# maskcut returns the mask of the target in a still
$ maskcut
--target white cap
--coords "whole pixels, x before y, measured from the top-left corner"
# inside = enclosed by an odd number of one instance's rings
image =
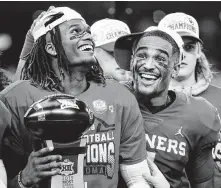
[[[35,41],[40,37],[45,34],[49,31],[51,30],[58,25],[66,21],[68,21],[74,19],[80,19],[84,21],[85,23],[85,21],[81,15],[77,12],[74,10],[67,7],[57,7],[49,11],[37,21],[35,26],[34,27],[33,32],[33,36]],[[60,17],[47,25],[44,24],[46,23],[50,20],[57,14],[58,14],[61,13],[61,17]]]
[[[106,18],[96,22],[91,26],[91,30],[92,36],[95,42],[95,47],[101,47],[109,51],[113,51],[114,49],[114,45],[116,40],[120,37],[131,33],[129,27],[123,22],[118,20]]]
[[[160,31],[166,35],[169,35],[176,43],[179,48],[180,53],[179,62],[181,61],[182,49],[183,44],[184,44],[182,39],[180,35],[176,32],[172,30],[166,28],[162,28],[158,26],[150,26],[152,27],[148,27],[144,32],[134,33],[124,36],[120,37],[116,42],[115,44],[114,51],[116,61],[121,68],[125,70],[130,70],[130,64],[132,52],[132,48],[135,41],[140,37],[147,33],[153,33],[157,31]]]
[[[184,43],[182,39],[178,33],[174,31],[167,28],[162,28],[159,26],[151,26],[149,27],[144,31],[145,33],[158,30],[166,33],[172,37],[176,43],[179,48],[182,49],[182,47]]]
[[[199,27],[197,21],[191,16],[184,13],[178,12],[176,13],[172,13],[167,15],[159,22],[158,26],[162,28],[168,28],[175,31],[181,35],[182,36],[187,36],[192,37],[196,39],[200,42],[203,43],[201,39],[199,37]]]

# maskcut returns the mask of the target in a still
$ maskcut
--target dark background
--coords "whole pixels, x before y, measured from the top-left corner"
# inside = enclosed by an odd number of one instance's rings
[[[46,2],[40,1],[12,1],[8,2],[0,1],[0,33],[7,33],[11,35],[13,43],[10,49],[6,51],[2,57],[3,67],[16,67],[18,62],[19,55],[21,51],[24,42],[25,36],[33,20],[33,16],[37,10],[46,10],[50,5],[59,6],[67,6],[72,8],[79,12],[86,20],[89,25],[100,19],[107,18],[112,18],[119,19],[127,23],[131,30],[131,32],[141,31],[152,25],[156,25],[165,14],[176,12],[183,12],[192,15],[198,21],[200,29],[200,36],[204,43],[205,52],[210,62],[213,66],[213,70],[218,72],[216,78],[220,79],[218,74],[221,70],[221,2],[217,1],[180,1],[176,2],[172,1],[150,1],[152,2],[144,1],[72,1],[50,1]],[[218,85],[219,82],[215,81]]]

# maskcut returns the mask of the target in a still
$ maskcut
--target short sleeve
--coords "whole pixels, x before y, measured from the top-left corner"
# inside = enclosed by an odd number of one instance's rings
[[[209,180],[209,179],[213,177],[214,173],[215,163],[213,159],[212,153],[212,149],[216,144],[219,138],[219,131],[221,126],[220,121],[219,115],[217,111],[217,109],[215,113],[215,118],[213,122],[213,124],[210,128],[207,135],[202,139],[200,141],[196,150],[196,151],[191,158],[189,165],[188,163],[187,173],[189,178],[191,182],[195,184],[202,183]]]
[[[122,120],[121,140],[120,147],[120,163],[127,164],[134,164],[140,162],[146,158],[146,151],[145,134],[143,124],[143,119],[137,102],[134,96],[133,97],[129,102],[128,100],[128,106],[124,108]]]

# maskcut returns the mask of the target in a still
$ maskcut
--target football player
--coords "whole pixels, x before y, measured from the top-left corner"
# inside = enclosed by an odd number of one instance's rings
[[[183,41],[177,33],[168,29],[157,27],[150,27],[144,32],[124,36],[119,38],[115,44],[115,57],[120,67],[126,70],[132,70],[133,74],[133,89],[139,103],[142,115],[143,115],[146,141],[146,148],[148,157],[152,159],[157,165],[169,182],[171,187],[182,188],[186,187],[199,188],[210,187],[210,182],[214,172],[214,162],[212,156],[212,149],[218,139],[218,132],[220,128],[220,121],[216,108],[203,98],[194,98],[185,94],[168,90],[171,78],[178,74],[180,66]]]
[[[221,115],[221,102],[220,98],[221,94],[221,89],[215,86],[211,85],[212,76],[212,72],[210,69],[210,65],[203,51],[203,41],[199,37],[199,26],[195,18],[187,14],[180,12],[175,13],[171,13],[166,16],[159,22],[159,26],[174,30],[181,36],[184,42],[183,49],[183,58],[181,62],[180,70],[177,77],[171,79],[170,89],[181,90],[185,92],[194,96],[199,96],[203,97],[208,100],[211,104],[215,106]],[[218,144],[216,148],[216,152],[214,154],[215,159],[219,159],[217,162],[216,169],[214,177],[214,183],[213,187],[220,188],[221,186],[221,174],[219,170],[217,164],[221,169],[220,160],[217,156],[219,148],[220,151],[220,144]]]
[[[124,87],[117,82],[105,81],[102,72],[99,71],[94,56],[94,44],[90,33],[90,29],[81,15],[77,12],[67,7],[57,7],[45,13],[36,23],[33,29],[33,35],[35,42],[33,48],[28,56],[22,71],[22,80],[13,83],[1,92],[0,98],[3,102],[11,114],[11,119],[7,122],[10,126],[6,132],[3,143],[3,160],[6,167],[8,179],[8,187],[38,187],[38,183],[44,178],[59,174],[62,158],[60,155],[50,155],[51,148],[44,148],[37,151],[32,151],[33,138],[30,132],[26,128],[24,124],[24,115],[28,109],[33,103],[46,96],[53,94],[65,93],[76,97],[85,102],[93,112],[95,116],[95,122],[85,136],[87,140],[87,152],[84,170],[84,177],[85,185],[90,188],[99,188],[107,187],[112,188],[117,187],[119,166],[129,187],[150,187],[143,177],[143,174],[147,180],[150,175],[146,159],[145,142],[142,114],[141,114],[135,97]],[[166,183],[164,186],[169,187]]]

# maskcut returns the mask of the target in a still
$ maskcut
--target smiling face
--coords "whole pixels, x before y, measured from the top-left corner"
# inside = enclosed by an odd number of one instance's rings
[[[93,53],[94,55],[94,43],[91,36],[89,27],[85,22],[81,20],[75,19],[76,20],[72,20],[62,23],[59,27],[61,35],[61,42],[68,60],[71,66],[87,65],[94,62]]]
[[[195,70],[197,59],[199,56],[199,46],[197,41],[196,40],[196,39],[189,37],[182,37],[182,38],[184,42],[183,49],[183,59],[181,63],[180,70],[178,76],[175,78],[179,80],[183,80],[187,79],[193,75],[195,76]]]
[[[141,94],[145,95],[158,96],[162,93],[166,93],[170,81],[174,63],[171,59],[172,55],[172,45],[167,41],[157,36],[147,36],[141,38],[138,43],[136,47],[134,52],[133,63],[134,78],[135,86],[136,90]]]

